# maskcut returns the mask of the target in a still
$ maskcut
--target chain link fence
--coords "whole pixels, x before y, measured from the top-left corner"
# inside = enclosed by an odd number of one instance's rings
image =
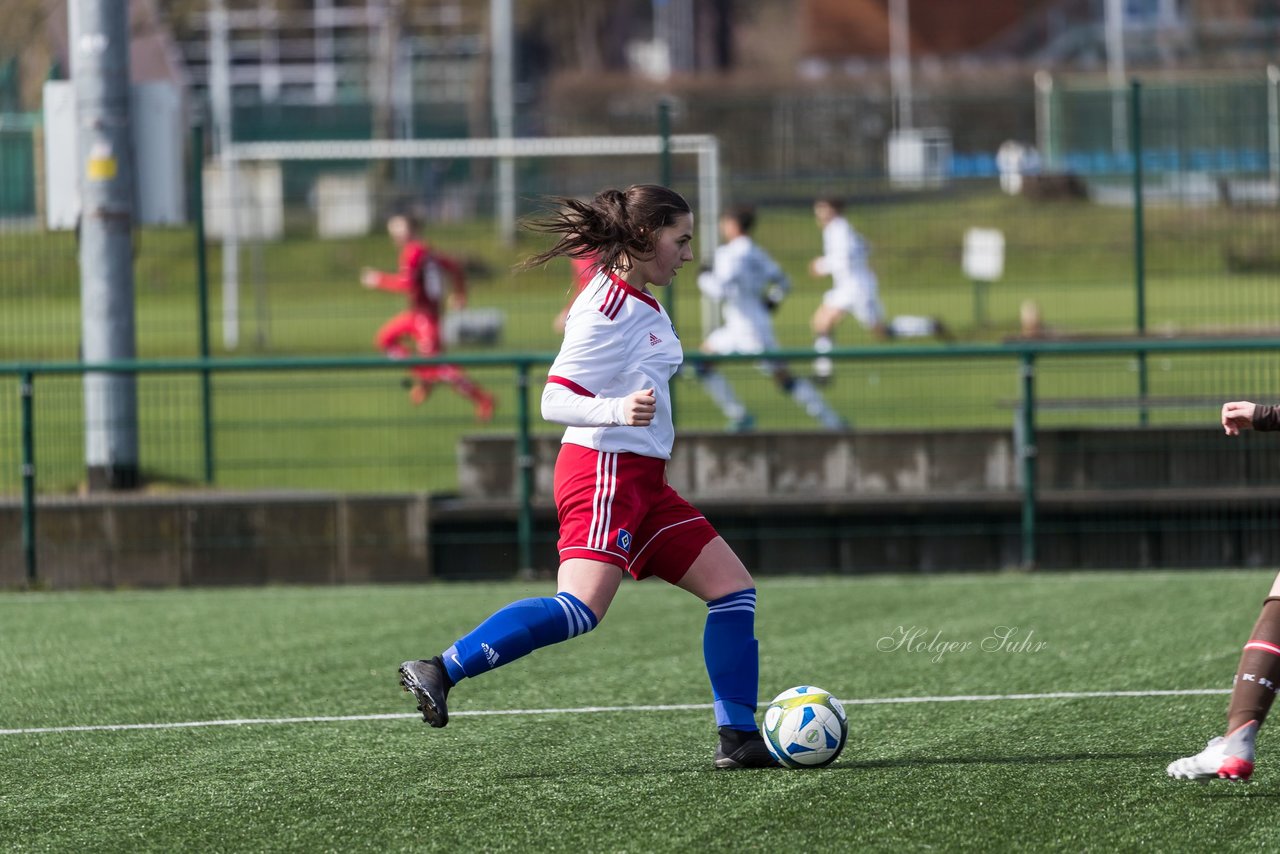
[[[1159,531],[1214,531],[1233,539],[1204,561],[1238,564],[1270,560],[1268,551],[1242,546],[1241,515],[1258,538],[1275,531],[1265,507],[1275,455],[1253,440],[1242,470],[1237,447],[1213,435],[1218,405],[1231,397],[1267,400],[1280,378],[1265,342],[1280,329],[1275,81],[1262,73],[1250,79],[1152,83],[1116,91],[1060,79],[1011,97],[922,98],[913,113],[924,132],[904,139],[918,168],[889,171],[890,100],[874,93],[687,94],[670,108],[673,134],[714,133],[720,143],[721,199],[758,208],[757,240],[782,264],[794,287],[773,318],[792,375],[810,377],[811,317],[828,284],[807,272],[822,240],[810,206],[817,196],[841,196],[850,222],[867,238],[887,314],[941,318],[963,357],[914,358],[920,340],[900,339],[884,345],[850,317],[836,331],[839,362],[835,381],[819,391],[866,447],[860,470],[910,471],[894,445],[928,456],[929,443],[966,430],[1007,436],[1010,456],[992,455],[991,467],[1012,466],[990,515],[910,516],[911,490],[894,517],[847,515],[835,521],[742,522],[739,532],[768,530],[783,545],[831,529],[878,559],[827,558],[846,568],[943,566],[940,559],[876,552],[885,525],[904,531],[939,525],[955,537],[999,540],[956,567],[1022,564],[1018,435],[1025,399],[1012,347],[1037,345],[1034,423],[1040,430],[1088,432],[1086,451],[1113,479],[1058,480],[1041,499],[1043,565],[1106,565],[1107,546],[1081,550],[1090,537],[1146,550],[1119,562],[1161,566],[1190,553],[1153,545]],[[189,370],[138,374],[141,462],[147,494],[218,490],[466,495],[470,482],[461,461],[478,440],[519,437],[520,387],[513,364],[559,347],[553,321],[571,294],[569,265],[512,272],[540,243],[524,232],[510,245],[499,237],[494,164],[483,160],[265,163],[241,175],[236,206],[225,196],[216,158],[209,152],[189,171],[205,202],[188,227],[137,228],[134,249],[138,355],[147,360],[195,359],[206,334],[213,358],[273,362],[253,371]],[[79,360],[80,316],[76,235],[42,228],[37,124],[5,119],[0,126],[0,356],[15,393],[22,363],[35,369],[31,409],[42,501],[72,496],[84,487],[83,380],[75,370],[41,373],[42,366]],[[471,295],[450,328],[449,347],[498,402],[492,422],[478,424],[472,404],[443,387],[416,404],[404,365],[381,361],[373,337],[403,301],[359,286],[361,268],[395,268],[395,250],[381,229],[386,213],[408,207],[424,215],[426,240],[463,263]],[[516,163],[518,209],[528,214],[547,196],[589,194],[604,186],[659,180],[665,167],[656,157],[540,158]],[[719,364],[763,435],[823,435],[823,427],[752,359]],[[657,101],[650,95],[598,105],[576,92],[576,110],[552,108],[539,117],[539,130],[554,135],[656,133]],[[243,124],[250,137],[303,139],[368,137],[359,107],[329,119],[265,115]],[[21,395],[0,395],[0,495],[16,503],[24,490]],[[727,438],[728,421],[691,369],[676,384],[681,431]],[[686,269],[667,296],[691,359],[715,319]],[[972,229],[998,231],[1004,244],[1000,275],[977,281],[964,263]],[[1189,345],[1164,351],[1067,352],[1137,334]],[[1224,475],[1220,493],[1191,494],[1205,482],[1169,473],[1196,459]],[[675,156],[667,166],[672,184],[696,200],[699,178],[692,160]],[[1137,496],[1188,489],[1175,513]],[[241,243],[233,260],[222,253],[221,229],[234,220]],[[874,497],[880,480],[842,480],[847,494]],[[1238,338],[1256,342],[1246,353],[1193,346]],[[457,536],[475,545],[494,533],[458,523]],[[1118,499],[1101,509],[1087,505],[1090,488]],[[325,368],[289,368],[289,359],[328,358]],[[7,537],[2,560],[12,569],[22,550]],[[1010,139],[1023,144],[1020,159],[998,156]],[[996,453],[966,445],[957,458]],[[1133,469],[1119,464],[1145,456],[1156,461]],[[1255,486],[1264,504],[1244,512]],[[552,435],[535,417],[532,433]]]

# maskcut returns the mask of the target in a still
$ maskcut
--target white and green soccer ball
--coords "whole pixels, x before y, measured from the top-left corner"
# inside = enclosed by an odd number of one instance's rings
[[[821,767],[831,763],[838,757],[846,742],[848,733],[847,718],[842,705],[836,697],[823,689],[813,686],[797,686],[780,694],[766,707],[763,723],[763,733],[768,749],[783,766],[795,769]]]

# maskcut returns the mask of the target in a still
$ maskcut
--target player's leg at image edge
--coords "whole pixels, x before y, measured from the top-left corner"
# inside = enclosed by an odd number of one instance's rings
[[[703,641],[704,658],[713,691],[715,715],[719,736],[713,764],[719,769],[774,768],[781,767],[768,751],[755,721],[757,701],[759,660],[758,643],[754,636],[756,589],[749,588],[707,602],[708,612]]]
[[[1250,780],[1255,764],[1255,740],[1280,687],[1280,595],[1267,598],[1248,642],[1244,647],[1234,681],[1228,712],[1227,735],[1211,739],[1205,749],[1198,754],[1177,760],[1168,766],[1167,773],[1173,778],[1203,780],[1216,778],[1244,781]]]
[[[474,677],[524,656],[537,649],[587,633],[599,625],[596,616],[585,604],[567,592],[560,592],[554,597],[530,598],[511,603],[496,612],[439,656],[429,659],[403,662],[399,671],[401,686],[414,695],[425,722],[438,729],[448,723],[447,697],[449,690],[464,678]]]

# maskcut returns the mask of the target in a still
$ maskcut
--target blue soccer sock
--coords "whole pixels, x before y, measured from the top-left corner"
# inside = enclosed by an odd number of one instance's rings
[[[455,683],[469,676],[475,676],[524,656],[538,648],[560,642],[585,633],[596,627],[598,621],[591,609],[571,594],[562,592],[553,597],[531,598],[513,602],[496,612],[443,653],[442,658],[450,679]]]
[[[708,612],[703,641],[704,657],[713,692],[716,722],[718,726],[754,732],[757,728],[755,720],[758,686],[758,645],[754,635],[756,591],[750,588],[707,602]]]

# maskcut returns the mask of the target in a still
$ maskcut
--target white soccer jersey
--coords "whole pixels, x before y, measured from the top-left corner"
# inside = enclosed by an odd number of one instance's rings
[[[601,272],[583,289],[569,310],[563,344],[550,370],[542,401],[542,413],[547,420],[567,425],[562,442],[609,452],[628,452],[669,460],[674,439],[669,382],[684,359],[682,347],[667,313],[652,294],[638,290],[611,273]],[[653,387],[657,410],[649,427],[623,426],[620,403],[630,394]]]
[[[817,273],[832,275],[832,288],[823,296],[823,303],[853,315],[865,326],[870,327],[884,320],[884,312],[878,295],[878,279],[869,264],[869,246],[844,217],[837,216],[823,228],[823,254],[816,262]]]
[[[721,304],[722,325],[708,336],[706,344],[709,351],[717,353],[755,353],[776,347],[771,318],[765,302],[767,289],[775,284],[784,294],[789,287],[789,281],[777,263],[745,234],[715,249],[712,271],[702,273],[697,280],[701,293]]]
[[[823,229],[823,254],[817,263],[818,273],[832,275],[834,288],[869,289],[874,292],[877,288],[876,278],[869,265],[869,246],[863,237],[857,233],[845,218],[839,216],[832,219]]]

